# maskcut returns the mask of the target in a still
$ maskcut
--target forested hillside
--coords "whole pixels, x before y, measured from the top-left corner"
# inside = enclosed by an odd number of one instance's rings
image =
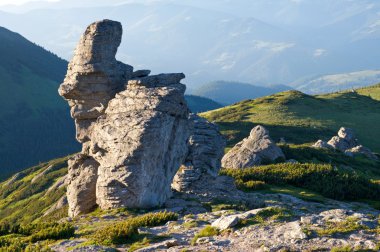
[[[75,130],[65,101],[59,97],[57,91],[59,83],[63,80],[67,66],[67,62],[26,39],[20,35],[0,27],[0,96],[2,107],[0,114],[0,180],[19,170],[43,161],[49,160],[55,157],[65,155],[79,150],[79,146],[75,140]]]

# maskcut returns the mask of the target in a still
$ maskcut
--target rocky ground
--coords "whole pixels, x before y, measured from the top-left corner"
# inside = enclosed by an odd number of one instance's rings
[[[56,251],[96,251],[105,250],[132,251],[226,251],[329,251],[333,248],[337,251],[352,251],[347,248],[356,249],[367,249],[371,251],[377,251],[380,239],[379,211],[371,208],[362,203],[347,203],[327,199],[322,202],[315,202],[305,201],[289,195],[281,194],[245,193],[235,189],[230,179],[226,177],[219,177],[207,186],[199,186],[197,190],[187,193],[176,193],[172,199],[167,202],[164,209],[158,209],[153,211],[170,211],[179,213],[179,221],[170,221],[164,225],[150,228],[140,228],[138,233],[158,238],[155,242],[143,242],[113,247],[106,247],[94,245],[88,245],[85,238],[67,240],[58,242],[51,248]],[[100,227],[121,221],[129,217],[124,211],[114,214],[105,214],[101,215],[91,214],[68,220],[74,222],[78,230],[77,234],[84,234]]]

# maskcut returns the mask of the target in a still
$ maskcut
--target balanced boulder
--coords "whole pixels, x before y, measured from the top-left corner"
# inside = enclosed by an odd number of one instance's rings
[[[252,129],[249,136],[238,143],[223,157],[222,162],[222,166],[225,168],[233,168],[235,169],[251,167],[256,165],[260,165],[268,162],[272,162],[278,159],[285,159],[285,156],[282,151],[274,142],[270,137],[268,131],[262,126],[258,125]]]

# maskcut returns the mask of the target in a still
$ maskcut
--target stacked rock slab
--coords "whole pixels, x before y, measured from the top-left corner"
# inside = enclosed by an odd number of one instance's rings
[[[222,162],[222,166],[225,168],[231,168],[235,169],[246,168],[262,164],[269,161],[274,161],[280,158],[285,160],[285,156],[282,151],[274,142],[270,137],[268,131],[262,126],[258,125],[251,130],[250,136],[244,139],[238,143],[223,157]]]
[[[181,74],[165,74],[148,77],[150,70],[142,70],[134,72],[132,67],[116,61],[115,56],[122,37],[122,28],[119,22],[104,20],[90,25],[81,38],[67,72],[66,78],[59,88],[59,94],[67,100],[71,108],[71,115],[75,120],[78,141],[82,143],[82,152],[72,158],[69,162],[67,197],[69,205],[69,215],[73,216],[91,211],[98,204],[101,208],[130,207],[143,208],[161,205],[171,194],[170,184],[176,172],[185,159],[188,151],[187,142],[191,132],[192,122],[188,120],[189,112],[184,98],[185,86],[179,83],[185,76]]]
[[[174,178],[172,186],[176,191],[186,191],[190,189],[193,182],[199,180],[201,176],[210,176],[210,180],[217,175],[221,167],[221,162],[226,144],[225,138],[220,134],[218,126],[195,114],[191,114],[190,120],[194,122],[194,129],[189,141],[189,152],[184,163]]]

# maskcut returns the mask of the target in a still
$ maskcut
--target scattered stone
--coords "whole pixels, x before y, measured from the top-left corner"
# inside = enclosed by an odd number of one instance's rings
[[[220,218],[216,220],[211,224],[212,226],[217,228],[220,230],[225,230],[225,229],[233,227],[238,224],[239,220],[240,220],[239,216],[235,215],[232,215],[228,216],[223,216]]]
[[[248,219],[253,217],[259,213],[263,211],[272,208],[270,207],[264,207],[266,208],[261,208],[250,210],[246,212],[238,214],[229,215],[227,216],[223,216],[214,221],[211,225],[221,230],[225,230],[225,229],[233,227],[237,225],[240,219],[241,220]]]
[[[272,162],[278,159],[285,159],[285,156],[282,151],[273,141],[270,137],[268,131],[264,127],[259,125],[252,129],[249,137],[244,139],[233,147],[222,159],[222,166],[226,168],[231,168],[235,169],[246,168],[251,167],[256,165],[260,165],[267,162]]]
[[[178,241],[175,239],[171,239],[162,242],[151,245],[140,249],[134,250],[137,252],[154,252],[160,250],[165,250],[169,248],[174,247],[179,245]]]

